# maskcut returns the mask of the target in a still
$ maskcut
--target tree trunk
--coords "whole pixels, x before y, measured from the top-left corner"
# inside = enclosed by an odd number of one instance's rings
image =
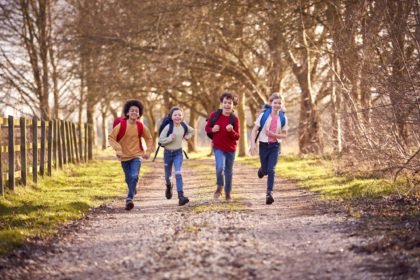
[[[238,154],[239,157],[245,157],[247,154],[247,130],[246,126],[245,109],[245,94],[242,89],[239,95],[238,114],[240,129],[239,149]]]
[[[102,117],[102,150],[105,150],[107,146],[107,114],[107,110],[103,109],[101,113]]]
[[[188,152],[197,152],[197,132],[198,134],[197,127],[197,115],[195,111],[196,110],[190,110],[190,120],[189,125],[194,129],[194,133],[192,137],[188,142]]]
[[[342,137],[340,112],[341,106],[341,102],[340,93],[337,89],[336,76],[337,71],[335,65],[336,67],[336,60],[334,56],[331,56],[331,64],[332,68],[331,75],[331,100],[332,108],[331,113],[333,133],[334,152],[340,154],[342,151]]]

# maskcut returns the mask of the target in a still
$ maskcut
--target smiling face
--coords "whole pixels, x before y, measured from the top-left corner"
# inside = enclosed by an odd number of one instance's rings
[[[234,104],[233,100],[231,99],[224,98],[222,102],[222,106],[223,114],[227,115],[233,112]]]
[[[275,99],[271,102],[271,106],[273,110],[274,111],[278,112],[281,109],[282,103],[280,98],[276,99]]]
[[[131,120],[136,120],[138,119],[140,115],[139,114],[139,108],[136,106],[131,106],[129,109],[128,114],[128,118]]]
[[[176,110],[172,113],[172,117],[171,117],[175,125],[176,124],[180,124],[182,122],[183,116],[183,112],[180,110]]]

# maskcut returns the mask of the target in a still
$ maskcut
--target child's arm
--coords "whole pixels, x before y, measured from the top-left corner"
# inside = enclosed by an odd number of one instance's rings
[[[211,121],[215,115],[215,112],[212,112],[210,115],[205,127],[206,134],[207,133],[212,133],[217,132],[212,129],[215,128],[210,126]],[[215,130],[217,130],[216,128]]]
[[[230,131],[228,131],[231,139],[235,140],[235,141],[239,140],[240,136],[240,127],[238,119],[238,117],[235,117],[235,123],[234,128]],[[232,125],[227,125],[230,126]]]
[[[169,125],[166,125],[162,131],[159,137],[158,142],[164,145],[171,143],[174,139],[173,140],[172,134],[168,136],[166,136],[168,132],[169,128]]]
[[[147,159],[149,158],[151,153],[153,153],[154,149],[153,144],[153,140],[151,136],[150,130],[145,126],[143,128],[142,138],[143,137],[146,143],[147,148],[143,155],[143,158]]]
[[[251,141],[249,151],[250,154],[253,155],[256,153],[257,149],[256,145],[255,140],[257,133],[257,131],[259,127],[258,125],[254,125],[254,126],[251,132]]]
[[[118,157],[122,155],[122,147],[117,141],[117,136],[119,132],[120,128],[120,124],[118,124],[118,125],[114,127],[108,136],[109,143],[112,148],[116,151]]]
[[[187,125],[188,129],[187,133],[184,138],[185,139],[187,140],[191,139],[191,138],[194,134],[194,129],[191,127]]]

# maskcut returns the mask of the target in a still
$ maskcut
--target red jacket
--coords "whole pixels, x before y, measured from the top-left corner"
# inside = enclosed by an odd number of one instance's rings
[[[237,141],[240,137],[240,130],[238,118],[235,115],[235,120],[234,129],[229,132],[226,130],[226,126],[230,124],[230,117],[220,114],[219,118],[216,120],[215,125],[220,125],[220,129],[217,133],[213,133],[213,137],[212,142],[213,147],[221,150],[225,152],[235,152],[237,144]],[[210,123],[214,116],[216,112],[212,112],[207,122],[205,129],[207,133],[212,133],[212,127],[210,127]]]

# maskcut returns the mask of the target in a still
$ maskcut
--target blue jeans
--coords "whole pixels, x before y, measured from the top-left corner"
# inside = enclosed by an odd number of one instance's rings
[[[125,180],[128,186],[128,190],[127,201],[133,200],[134,196],[136,193],[136,188],[138,180],[141,164],[141,159],[139,158],[133,158],[132,160],[126,161],[121,162],[125,175]]]
[[[280,148],[280,143],[269,143],[259,142],[259,153],[261,165],[261,170],[263,175],[268,175],[267,184],[267,192],[273,192],[275,173],[275,168],[277,164],[279,156]]]
[[[216,173],[217,183],[216,181],[217,186],[225,186],[225,191],[226,193],[230,193],[232,189],[232,175],[233,165],[235,157],[235,152],[225,152],[216,148],[214,148],[214,152],[216,164]],[[224,178],[223,175],[223,171],[224,173]],[[224,183],[225,180],[225,185]]]
[[[172,150],[165,149],[164,152],[164,160],[165,178],[166,184],[170,184],[171,183],[172,175],[172,166],[174,166],[175,171],[176,187],[178,192],[183,191],[183,183],[181,171],[182,167],[183,159],[183,154],[182,149]]]

